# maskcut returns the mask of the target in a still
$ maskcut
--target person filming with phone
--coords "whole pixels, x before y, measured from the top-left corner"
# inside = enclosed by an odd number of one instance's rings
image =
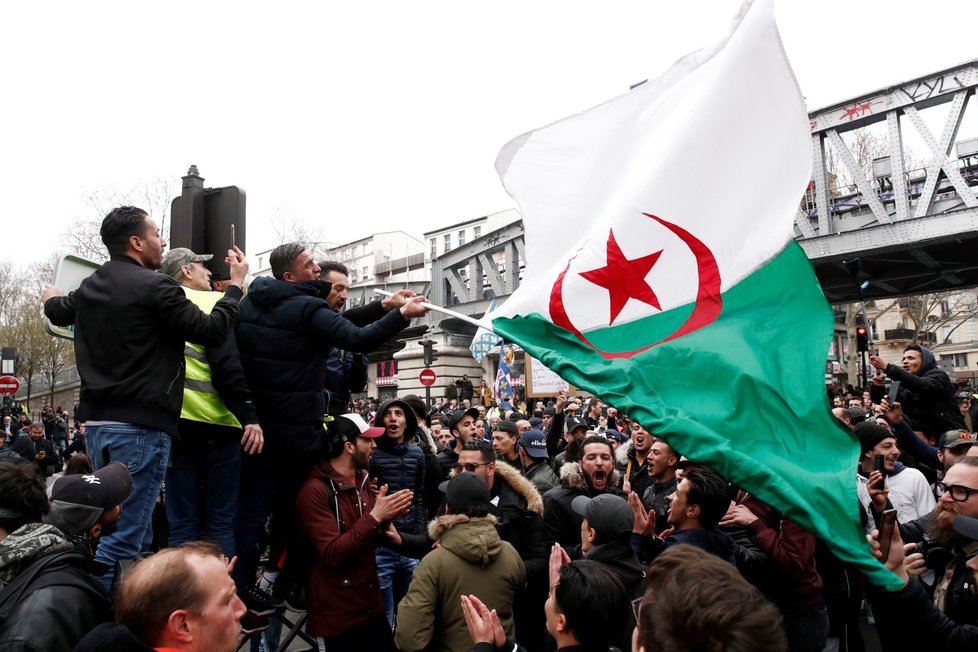
[[[902,406],[904,415],[911,423],[913,430],[924,435],[933,446],[941,434],[952,429],[963,429],[965,425],[955,398],[955,388],[947,373],[937,367],[935,356],[929,349],[916,344],[910,344],[904,350],[900,366],[886,362],[877,355],[869,355],[869,363],[893,381],[900,381],[900,386],[896,399]]]
[[[900,453],[895,436],[885,427],[872,422],[865,422],[855,425],[854,431],[860,441],[861,451],[858,479],[858,492],[861,503],[870,518],[889,508],[896,509],[897,518],[904,523],[924,516],[934,508],[935,500],[926,479],[922,473],[899,462]],[[867,534],[877,525],[874,518],[868,520]]]

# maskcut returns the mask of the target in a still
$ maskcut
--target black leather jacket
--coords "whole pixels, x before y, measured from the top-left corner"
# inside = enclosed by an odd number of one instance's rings
[[[0,652],[37,652],[41,650],[55,652],[74,649],[86,633],[98,625],[112,620],[109,598],[101,586],[87,571],[88,559],[82,555],[70,551],[42,557],[22,571],[0,594]]]

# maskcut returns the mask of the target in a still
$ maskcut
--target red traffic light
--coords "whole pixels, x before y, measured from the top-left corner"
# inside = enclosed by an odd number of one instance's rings
[[[857,326],[856,331],[857,335],[861,336],[865,336],[867,335],[867,331],[866,327],[862,326]]]

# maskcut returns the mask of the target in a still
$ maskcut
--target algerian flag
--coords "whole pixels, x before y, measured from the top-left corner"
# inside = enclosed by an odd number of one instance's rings
[[[793,241],[793,221],[811,172],[811,144],[805,104],[781,47],[770,0],[744,5],[725,41],[684,57],[660,78],[590,110],[517,137],[503,148],[496,163],[505,187],[519,203],[524,221],[527,264],[522,287],[486,319],[498,335],[517,343],[570,383],[592,392],[633,417],[693,460],[706,464],[822,538],[844,560],[856,564],[877,583],[898,587],[897,578],[871,557],[859,521],[855,471],[860,450],[853,436],[835,423],[826,400],[823,372],[833,330],[833,317],[804,254]]]

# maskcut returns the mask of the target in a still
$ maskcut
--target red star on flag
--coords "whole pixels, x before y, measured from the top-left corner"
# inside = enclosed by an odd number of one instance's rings
[[[604,267],[580,273],[583,278],[609,291],[611,307],[609,325],[613,324],[631,297],[661,310],[657,297],[645,278],[660,257],[662,250],[636,259],[627,259],[615,239],[613,230],[609,230],[609,237],[607,243],[607,262]]]

